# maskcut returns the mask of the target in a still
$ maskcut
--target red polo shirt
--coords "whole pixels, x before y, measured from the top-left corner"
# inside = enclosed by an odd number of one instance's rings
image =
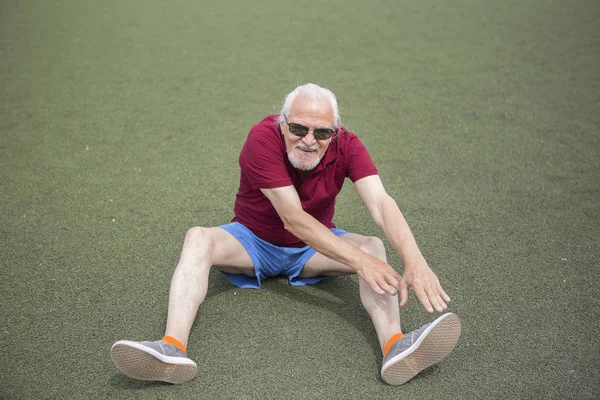
[[[273,188],[293,185],[297,191],[304,210],[328,228],[335,228],[333,221],[336,197],[342,188],[345,178],[350,178],[354,182],[364,177],[378,174],[377,170],[364,146],[356,135],[341,127],[325,152],[319,165],[303,177],[301,171],[293,167],[288,160],[284,138],[277,123],[277,115],[271,115],[252,127],[239,157],[239,162],[241,170],[240,185],[236,198],[234,209],[235,216],[231,222],[241,222],[260,238],[277,246],[294,247],[302,247],[306,244],[286,230],[284,225],[270,201],[259,189],[264,188]]]

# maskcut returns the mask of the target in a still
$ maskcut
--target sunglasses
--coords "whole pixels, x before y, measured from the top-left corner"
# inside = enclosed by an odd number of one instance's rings
[[[290,132],[295,135],[299,137],[304,137],[309,133],[310,129],[309,127],[300,124],[288,122],[287,118],[284,114],[285,121],[288,126]],[[324,140],[328,139],[332,136],[334,132],[334,128],[314,128],[313,133],[315,139],[320,140]]]

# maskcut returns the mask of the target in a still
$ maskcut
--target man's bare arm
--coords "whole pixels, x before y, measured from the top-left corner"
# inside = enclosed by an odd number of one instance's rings
[[[402,213],[393,198],[388,195],[378,175],[366,177],[355,182],[355,187],[359,195],[367,207],[375,223],[381,228],[392,245],[398,252],[404,261],[405,266],[402,285],[400,292],[401,305],[405,305],[408,297],[408,288],[412,288],[428,312],[435,310],[440,312],[447,308],[447,303],[450,299],[441,286],[438,279],[429,267],[421,253],[414,237]]]
[[[261,190],[271,202],[282,220],[286,229],[300,239],[320,253],[332,259],[350,266],[379,294],[388,293],[394,296],[400,289],[400,276],[391,266],[375,257],[362,251],[356,247],[338,237],[322,224],[309,214],[304,211],[297,193],[293,186]]]

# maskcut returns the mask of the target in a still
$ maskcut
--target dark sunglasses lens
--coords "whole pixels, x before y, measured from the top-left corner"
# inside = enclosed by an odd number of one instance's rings
[[[331,129],[315,129],[314,131],[314,135],[316,139],[321,140],[329,139],[332,135],[333,134],[333,130]]]
[[[289,125],[289,129],[292,134],[303,137],[307,135],[309,131],[309,128],[305,126],[297,124],[291,123]]]

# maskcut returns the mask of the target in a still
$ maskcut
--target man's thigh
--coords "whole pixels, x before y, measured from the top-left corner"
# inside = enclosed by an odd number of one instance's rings
[[[357,273],[354,269],[344,264],[329,258],[318,252],[317,252],[307,261],[298,277],[305,278],[320,276],[336,276],[347,275]],[[348,233],[338,237],[358,247],[367,239],[367,237],[359,234],[352,233]]]
[[[255,272],[252,260],[250,256],[242,244],[232,234],[216,226],[215,228],[210,228],[213,246],[213,267],[221,271],[236,274],[243,274],[251,276],[255,276]]]

